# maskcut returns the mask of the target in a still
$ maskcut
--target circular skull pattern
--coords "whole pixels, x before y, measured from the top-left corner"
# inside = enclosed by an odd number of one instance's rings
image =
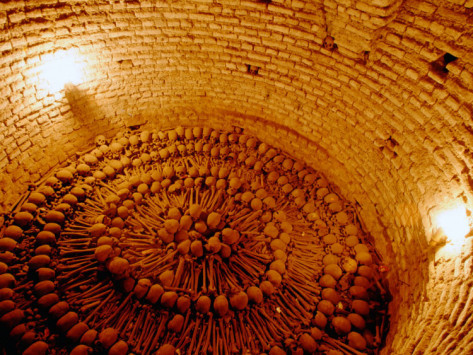
[[[96,147],[67,166],[55,171],[32,189],[5,218],[0,240],[0,323],[2,339],[9,353],[38,354],[129,354],[297,354],[312,353],[329,354],[376,353],[387,330],[386,314],[388,295],[379,272],[380,260],[360,226],[354,207],[340,197],[322,175],[298,161],[236,128],[231,132],[199,127],[178,128],[166,131],[124,131],[109,141],[102,135],[95,140]]]

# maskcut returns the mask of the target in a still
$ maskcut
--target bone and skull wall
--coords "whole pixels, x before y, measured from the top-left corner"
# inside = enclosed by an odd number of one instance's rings
[[[110,137],[118,131],[137,124],[152,128],[167,128],[183,125],[210,125],[216,128],[240,127],[321,171],[350,200],[359,205],[359,214],[389,269],[387,276],[393,294],[391,328],[386,353],[444,353],[448,350],[467,351],[471,336],[456,338],[471,328],[470,287],[471,254],[468,240],[459,256],[438,258],[431,240],[436,228],[433,215],[451,202],[471,203],[471,168],[473,79],[472,0],[450,0],[439,5],[426,1],[274,1],[270,2],[246,1],[117,1],[42,0],[36,1],[8,1],[0,3],[0,108],[0,170],[0,196],[2,212],[6,212],[31,183],[37,182],[53,168],[92,146],[97,133]],[[84,63],[85,82],[54,93],[41,84],[41,66],[48,53],[74,48]]]

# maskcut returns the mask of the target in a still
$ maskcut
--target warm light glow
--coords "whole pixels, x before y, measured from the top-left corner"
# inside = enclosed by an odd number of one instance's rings
[[[449,240],[450,243],[456,245],[463,245],[465,235],[469,232],[470,229],[466,213],[466,210],[464,206],[458,206],[458,207],[441,212],[437,217],[437,224],[443,231]]]
[[[41,81],[43,88],[47,90],[51,93],[55,93],[63,89],[66,84],[70,84],[77,85],[83,82],[84,78],[84,62],[83,62],[75,49],[65,51],[65,50],[58,51],[52,54],[48,54],[41,57],[42,65],[40,72]]]

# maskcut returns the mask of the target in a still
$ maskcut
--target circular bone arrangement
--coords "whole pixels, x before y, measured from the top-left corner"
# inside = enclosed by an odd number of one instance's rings
[[[126,131],[107,141],[102,135],[96,138],[97,147],[34,186],[5,218],[0,240],[0,332],[9,352],[28,354],[62,353],[79,354],[206,354],[345,354],[376,353],[387,330],[386,310],[388,297],[379,274],[380,261],[359,225],[354,207],[339,197],[319,173],[236,128],[231,133],[198,127],[178,128],[166,131]]]

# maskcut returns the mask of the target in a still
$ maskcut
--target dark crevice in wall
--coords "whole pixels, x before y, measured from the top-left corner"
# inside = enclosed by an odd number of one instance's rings
[[[255,75],[255,76],[259,74],[260,67],[254,65],[248,64],[246,64],[247,68],[247,73],[252,74],[250,75]]]
[[[433,71],[439,75],[444,76],[449,73],[449,70],[447,69],[447,65],[452,62],[458,59],[457,57],[447,52],[443,55],[438,58],[438,59],[431,63],[431,67]]]

